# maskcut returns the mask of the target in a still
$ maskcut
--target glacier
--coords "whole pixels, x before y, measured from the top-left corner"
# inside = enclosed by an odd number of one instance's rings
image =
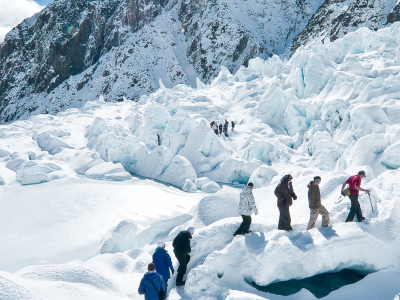
[[[106,102],[102,96],[78,108],[72,108],[54,115],[39,115],[0,126],[0,189],[2,205],[0,212],[0,299],[143,299],[137,293],[137,287],[158,241],[163,240],[172,254],[172,240],[181,229],[195,226],[186,287],[176,287],[171,279],[168,299],[232,300],[237,299],[282,299],[282,296],[261,292],[247,283],[247,278],[261,286],[292,279],[300,279],[336,270],[349,269],[374,272],[358,282],[330,293],[325,299],[400,299],[400,258],[397,250],[400,245],[399,215],[400,173],[399,149],[400,137],[399,83],[400,71],[400,22],[375,32],[364,28],[331,42],[317,43],[297,49],[289,60],[274,56],[267,60],[256,58],[232,75],[225,66],[209,84],[197,79],[197,88],[181,84],[168,89],[163,85],[155,92],[141,97],[139,101]],[[362,223],[344,223],[350,204],[348,200],[337,203],[342,182],[361,169],[367,172],[361,186],[371,189],[371,202],[366,194],[360,194],[360,204],[367,221]],[[279,214],[273,192],[281,177],[292,173],[294,188],[298,197],[291,209],[293,232],[283,232],[276,229]],[[309,216],[306,184],[316,175],[323,177],[320,187],[324,205],[330,213],[332,228],[315,228],[305,231]],[[250,235],[232,237],[241,220],[237,210],[240,188],[251,179],[255,185],[254,194],[260,214],[254,217]],[[211,120],[221,124],[226,119],[236,123],[234,132],[229,126],[229,137],[216,135],[210,127]],[[285,299],[317,299],[307,289]]]

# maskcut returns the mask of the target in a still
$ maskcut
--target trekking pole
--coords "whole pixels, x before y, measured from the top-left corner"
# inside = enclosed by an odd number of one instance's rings
[[[374,211],[371,198],[370,195],[370,193],[368,193],[369,197],[372,210],[373,214],[374,212]]]

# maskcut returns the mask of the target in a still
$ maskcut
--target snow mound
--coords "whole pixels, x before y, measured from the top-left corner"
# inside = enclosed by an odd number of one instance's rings
[[[21,167],[17,173],[17,180],[21,182],[24,185],[35,184],[57,180],[65,178],[73,178],[77,175],[65,165],[59,162],[47,161],[28,161],[23,163]]]
[[[197,189],[201,189],[201,187],[210,181],[210,179],[206,177],[200,177],[202,178],[197,178],[195,181],[195,182]]]
[[[254,188],[259,188],[264,186],[268,186],[271,182],[273,178],[274,177],[278,175],[278,173],[273,167],[267,166],[261,166],[255,170],[254,171],[251,175],[249,181],[253,183],[254,184]]]
[[[198,206],[198,210],[195,219],[195,224],[203,224],[207,226],[219,220],[230,217],[235,217],[240,216],[238,212],[239,194],[240,192],[235,189],[225,188],[220,191],[212,195],[204,197],[200,202]]]
[[[77,153],[72,156],[69,160],[68,163],[71,168],[79,174],[85,174],[86,171],[91,168],[99,164],[104,163],[104,162],[97,153],[93,153],[87,152],[85,153]]]
[[[103,163],[97,164],[90,168],[85,172],[85,175],[90,178],[97,179],[105,179],[119,181],[123,181],[132,179],[132,176],[127,172],[125,170],[121,164],[122,163],[113,164],[115,163],[109,162],[105,162]]]
[[[209,193],[213,193],[217,192],[221,190],[221,188],[217,183],[213,181],[209,181],[208,183],[204,184],[201,188],[202,191]]]
[[[193,269],[188,276],[185,291],[193,297],[206,297],[217,299],[230,288],[237,288],[241,286],[244,290],[246,285],[244,279],[252,280],[259,285],[266,285],[275,281],[283,281],[295,278],[306,278],[320,273],[347,268],[352,268],[358,270],[379,270],[391,265],[393,257],[389,248],[384,246],[384,243],[365,232],[355,224],[351,224],[353,230],[348,232],[346,224],[341,224],[330,228],[300,232],[280,232],[275,230],[267,233],[261,232],[237,237],[222,251],[213,252],[206,260],[204,264]],[[223,274],[222,278],[217,279],[209,274]],[[317,261],[324,261],[323,265],[318,264]],[[298,258],[293,262],[293,257]],[[367,245],[369,251],[365,251]],[[331,253],[337,253],[333,257]],[[330,257],[329,261],[325,257]],[[381,255],[377,256],[378,251]]]
[[[106,238],[102,244],[99,252],[102,254],[105,253],[112,253],[123,252],[137,246],[136,235],[137,229],[137,225],[134,221],[130,221],[126,220],[119,223],[117,227],[111,232],[110,237]]]
[[[58,265],[38,266],[34,266],[25,268],[17,272],[16,274],[26,279],[34,280],[47,281],[61,281],[73,283],[77,283],[90,285],[98,289],[110,292],[113,291],[118,291],[117,285],[110,280],[105,277],[99,273],[87,267],[81,265],[71,264]]]

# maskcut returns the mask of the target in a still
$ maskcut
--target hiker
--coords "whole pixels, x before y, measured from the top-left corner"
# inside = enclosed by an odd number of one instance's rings
[[[231,131],[233,134],[235,125],[234,121],[231,121]]]
[[[257,209],[252,191],[253,187],[253,183],[249,182],[242,190],[240,194],[239,210],[239,214],[241,215],[243,220],[240,226],[237,230],[233,235],[235,236],[239,235],[243,235],[250,232],[249,229],[252,221],[251,216],[251,215],[253,211],[255,215],[259,214]]]
[[[342,195],[344,195],[344,190],[346,185],[348,184],[349,186],[350,193],[349,197],[351,201],[351,206],[350,211],[346,220],[346,222],[352,222],[354,219],[355,215],[357,215],[358,222],[362,222],[366,218],[362,216],[362,213],[361,208],[358,199],[359,195],[359,191],[363,191],[370,194],[370,190],[366,190],[362,188],[361,187],[361,180],[367,175],[366,174],[363,170],[359,171],[357,175],[354,175],[348,178],[343,184],[341,190]]]
[[[220,124],[219,125],[219,134],[222,135],[223,127],[222,123]]]
[[[161,141],[160,136],[157,132],[157,137],[159,147],[161,145]]]
[[[310,219],[306,230],[314,229],[315,225],[318,215],[322,215],[322,227],[328,227],[330,221],[329,214],[325,207],[321,203],[321,196],[320,192],[319,185],[321,181],[321,177],[315,176],[313,180],[307,186],[309,190],[308,192],[308,196],[310,212]]]
[[[157,273],[155,271],[155,264],[151,262],[148,266],[148,272],[146,272],[141,280],[138,290],[139,295],[145,295],[145,300],[159,300],[159,293],[161,292],[165,292],[166,290],[166,286],[165,282],[161,276]]]
[[[179,263],[178,273],[176,280],[176,286],[181,286],[185,285],[185,281],[183,281],[183,276],[185,275],[187,268],[187,264],[189,263],[191,250],[190,241],[194,232],[194,227],[190,227],[185,231],[181,231],[174,239],[172,244],[174,248],[174,253]]]
[[[218,135],[218,127],[217,123],[214,122],[213,126],[212,127],[216,135]]]
[[[228,129],[229,123],[225,118],[225,125],[224,123],[223,131],[226,137],[228,137]]]
[[[163,242],[157,242],[157,247],[153,255],[153,264],[154,262],[156,268],[156,272],[161,275],[166,285],[166,289],[164,290],[167,290],[168,286],[168,281],[170,277],[170,269],[172,274],[174,274],[174,269],[172,263],[171,258],[167,250],[165,250],[165,243]],[[165,297],[163,298],[166,298],[166,294]]]
[[[297,197],[293,190],[292,181],[293,177],[289,174],[284,176],[283,176],[280,182],[277,186],[275,190],[275,194],[277,198],[277,203],[280,214],[278,226],[278,230],[292,230],[290,214],[289,207],[293,204],[292,199],[296,201]]]

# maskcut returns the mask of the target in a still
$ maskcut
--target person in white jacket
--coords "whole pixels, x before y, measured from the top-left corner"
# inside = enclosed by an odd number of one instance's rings
[[[234,236],[238,235],[242,235],[250,232],[249,230],[251,223],[251,215],[253,211],[257,216],[258,212],[252,191],[253,187],[253,183],[249,182],[243,189],[240,194],[239,210],[239,214],[241,214],[243,221],[240,226],[234,234]]]

